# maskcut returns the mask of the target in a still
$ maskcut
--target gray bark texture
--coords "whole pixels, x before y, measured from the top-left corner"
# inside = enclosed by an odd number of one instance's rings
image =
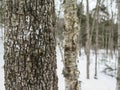
[[[4,67],[5,73],[5,89],[8,90],[58,90],[57,84],[58,82],[56,71],[57,66],[56,63],[56,53],[55,49],[56,45],[55,36],[55,15],[54,0],[5,0],[5,19],[4,48],[5,51],[4,56],[5,63]]]
[[[117,0],[118,10],[118,63],[117,76],[117,90],[120,90],[120,0]]]
[[[64,7],[64,18],[65,23],[64,38],[65,42],[64,49],[64,65],[63,74],[65,78],[65,82],[66,86],[65,85],[65,90],[80,90],[80,82],[78,81],[79,73],[78,69],[77,68],[77,63],[76,61],[78,53],[77,54],[78,50],[77,51],[78,47],[78,43],[77,40],[78,42],[77,38],[79,33],[79,20],[77,16],[77,1],[75,0],[64,0],[63,9]]]
[[[86,8],[87,12],[86,13],[86,26],[87,24],[86,31],[86,36],[87,34],[86,38],[87,36],[86,45],[86,49],[85,47],[86,51],[85,49],[86,53],[87,61],[86,67],[87,66],[86,68],[87,70],[86,69],[87,79],[91,78],[90,77],[90,30],[89,17],[89,0],[86,0],[87,3]]]

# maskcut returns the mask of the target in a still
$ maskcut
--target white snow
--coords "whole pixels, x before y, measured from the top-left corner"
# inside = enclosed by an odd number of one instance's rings
[[[102,52],[106,52],[104,50],[100,50],[99,52],[98,59],[99,63],[98,64],[98,79],[94,79],[94,65],[95,57],[94,52],[95,51],[91,50],[90,61],[91,59],[90,68],[90,77],[89,81],[87,78],[86,80],[86,56],[83,49],[82,48],[82,52],[80,57],[78,57],[79,62],[78,64],[78,68],[80,72],[80,76],[79,79],[81,82],[81,90],[116,90],[116,81],[115,77],[111,77],[103,73],[102,70],[104,70],[105,66],[103,65],[105,64],[99,61],[102,60],[103,57],[105,59],[108,60],[110,59],[110,55],[109,57],[104,57],[105,54]],[[58,46],[57,48],[57,58],[58,70],[57,68],[58,76],[59,79],[58,84],[59,90],[65,90],[65,84],[63,76],[61,73],[62,73],[63,66],[60,52]],[[114,55],[112,62],[113,61],[115,64],[115,59],[116,59]]]
[[[94,79],[94,56],[95,55],[91,54],[91,58],[90,71],[90,79],[88,79],[90,80],[86,79],[86,59],[85,55],[82,55],[79,59],[80,61],[78,65],[79,65],[80,75],[81,84],[82,90],[117,90],[115,89],[116,87],[116,82],[115,78],[113,78],[109,76],[108,76],[101,72],[104,68],[103,65],[98,64],[98,79]],[[99,57],[98,60],[101,60],[99,58],[101,57],[97,56]]]
[[[4,51],[3,46],[3,42],[0,38],[0,90],[5,90],[4,87],[4,71],[3,67],[4,63],[3,57]]]
[[[98,65],[98,79],[94,79],[94,56],[95,56],[93,51],[91,49],[90,61],[91,59],[90,68],[90,78],[88,81],[86,78],[86,56],[83,49],[82,48],[82,53],[80,57],[78,58],[79,62],[78,63],[78,67],[80,71],[80,75],[79,79],[81,82],[81,86],[82,90],[116,90],[116,79],[113,77],[111,77],[103,73],[102,71],[105,67],[104,63],[105,65],[105,63],[100,61],[103,58],[107,60],[111,59],[113,59],[109,57],[111,56],[107,57],[106,58],[105,54],[103,54],[103,51],[105,50],[99,51],[98,60],[99,61]],[[58,84],[59,90],[65,90],[65,85],[64,78],[62,74],[63,64],[61,56],[61,54],[58,47],[56,48],[57,56],[57,66],[58,64],[57,68],[58,67],[57,71],[58,77]],[[4,85],[4,75],[3,64],[4,66],[3,56],[4,52],[3,47],[3,42],[0,38],[0,90],[5,90]],[[114,55],[113,60],[111,60],[114,65],[114,62],[116,59]],[[110,62],[109,63],[110,65]]]

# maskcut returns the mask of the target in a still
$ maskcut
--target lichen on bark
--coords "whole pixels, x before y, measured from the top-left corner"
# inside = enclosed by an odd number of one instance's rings
[[[64,20],[65,24],[64,35],[64,41],[65,41],[64,45],[65,43],[64,48],[64,63],[63,74],[65,78],[65,90],[80,90],[80,82],[78,81],[79,73],[77,66],[77,62],[76,61],[77,59],[78,45],[77,41],[78,37],[77,39],[79,32],[79,21],[77,15],[77,5],[76,0],[64,0],[63,9],[64,7]]]

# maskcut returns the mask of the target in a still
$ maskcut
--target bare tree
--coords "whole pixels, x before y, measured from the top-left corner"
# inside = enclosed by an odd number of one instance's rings
[[[117,0],[118,10],[118,63],[117,76],[117,90],[120,90],[120,0]]]
[[[97,58],[98,52],[97,54],[98,50],[98,33],[99,25],[98,27],[99,21],[99,5],[98,4],[100,3],[99,0],[97,0],[96,13],[96,25],[95,30],[96,28],[96,33],[95,46],[95,73],[94,77],[96,80],[97,76]]]
[[[80,27],[78,40],[79,47],[78,45],[79,49],[78,47],[79,53],[79,57],[81,54],[82,42],[81,32],[81,28],[82,22],[81,23],[82,19],[81,19],[83,12],[83,0],[77,5],[77,14],[79,21],[79,25]]]
[[[89,17],[89,0],[85,0],[87,1],[86,10],[87,8],[86,16],[87,20],[86,21],[87,26],[86,29],[87,40],[86,42],[86,46],[85,50],[86,48],[85,52],[86,50],[87,62],[87,66],[86,64],[87,68],[86,72],[87,74],[87,79],[91,78],[90,77],[90,70],[89,72],[90,68],[90,30]]]

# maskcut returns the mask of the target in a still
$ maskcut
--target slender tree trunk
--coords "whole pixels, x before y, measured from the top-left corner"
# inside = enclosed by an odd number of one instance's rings
[[[5,89],[8,90],[58,90],[57,84],[56,65],[56,53],[55,49],[56,45],[55,38],[55,18],[54,20],[55,15],[54,0],[6,0],[5,11],[5,24],[4,45],[4,51],[5,49],[4,57],[5,63],[4,67],[5,73]]]
[[[3,16],[4,12],[4,6],[3,8],[4,3],[4,0],[0,0],[0,34],[1,32],[0,39],[4,40],[2,39],[4,38],[3,35],[4,34],[3,32],[4,30],[3,31],[4,27],[4,23],[3,25],[4,21],[4,14]]]
[[[99,0],[97,0],[96,15],[96,28],[95,26],[96,30],[96,34],[95,45],[95,73],[94,78],[97,79],[97,61],[98,49],[98,33],[99,25],[98,27],[99,21],[99,7],[98,3],[99,5]]]
[[[83,7],[83,5],[82,7],[83,3],[83,0],[80,2],[80,6],[76,7],[78,8],[77,14],[78,13],[77,15],[80,23],[79,24],[80,27],[78,40],[79,46],[79,50],[78,48],[79,52],[79,56],[81,56],[82,41],[81,33],[81,29],[82,21],[81,23],[82,19],[81,19],[83,12],[82,13]]]
[[[65,27],[64,34],[65,38],[64,36],[65,41],[64,50],[64,63],[63,74],[65,78],[65,90],[81,90],[79,89],[80,87],[80,82],[78,81],[79,73],[77,66],[77,62],[76,61],[78,53],[77,54],[78,50],[77,52],[78,46],[77,39],[79,32],[79,21],[77,15],[77,1],[75,0],[64,0],[63,9],[64,7],[64,11]]]
[[[82,43],[81,31],[82,21],[81,17],[82,19],[82,15],[83,11],[82,13],[83,8],[82,4],[83,6],[83,0],[81,2],[81,10],[79,20],[80,20],[80,24],[79,37],[79,49],[80,47],[79,52],[79,56],[81,56]]]
[[[108,55],[108,33],[106,29],[105,31],[105,43],[106,55]]]
[[[112,59],[113,57],[113,23],[114,25],[113,16],[113,12],[112,12],[111,25],[110,23],[111,26],[110,33],[109,37],[110,35],[109,39],[109,43],[110,55]]]
[[[103,45],[103,49],[105,49],[105,23],[103,23],[102,30],[102,39]]]
[[[105,47],[105,37],[104,32],[105,34],[104,30],[105,32],[105,24],[103,22],[102,27],[102,37],[101,35],[102,39],[102,49],[106,48]]]
[[[92,26],[90,31],[90,45],[92,45],[92,37],[93,37],[93,33],[95,28],[95,23],[96,23],[97,9],[95,9],[95,11],[93,15],[94,18],[93,18]],[[97,3],[96,3],[96,8],[97,8],[98,5],[98,2],[100,2],[101,0],[100,1],[97,1]],[[90,46],[91,47],[91,46]]]
[[[117,76],[117,90],[120,90],[120,0],[117,0],[118,8],[118,63]]]
[[[87,35],[86,48],[85,47],[86,51],[87,61],[87,66],[86,64],[87,68],[86,72],[87,74],[87,79],[91,78],[90,77],[90,31],[89,18],[89,0],[87,0],[87,8],[86,6],[87,12],[86,14],[87,18],[87,22],[86,20],[87,27],[86,31]]]

